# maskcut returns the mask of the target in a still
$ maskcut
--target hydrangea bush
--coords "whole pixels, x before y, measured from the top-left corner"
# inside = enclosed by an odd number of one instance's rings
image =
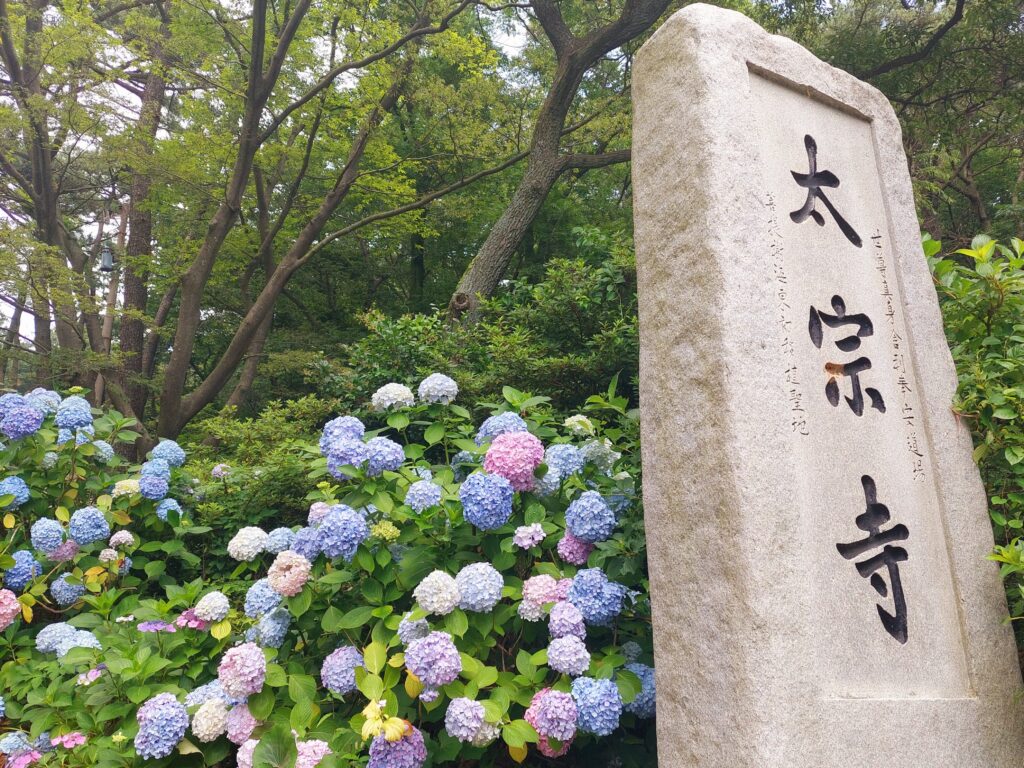
[[[627,765],[652,765],[655,694],[635,440],[636,423],[614,392],[590,399],[588,413],[556,418],[545,400],[506,388],[504,403],[486,404],[480,417],[459,404],[454,380],[435,374],[414,388],[392,383],[373,395],[365,413],[341,415],[325,424],[309,463],[305,524],[266,529],[250,524],[225,534],[232,569],[179,585],[162,576],[130,593],[126,585],[106,587],[79,598],[91,609],[36,633],[34,626],[8,629],[1,642],[18,658],[0,668],[0,686],[14,730],[30,745],[44,731],[81,734],[85,742],[63,757],[66,765],[152,765],[411,768],[446,763],[497,765],[593,754]],[[164,466],[183,459],[167,448],[151,453],[139,479],[167,476]],[[100,520],[90,511],[79,520],[89,548],[114,547],[113,540],[99,541]],[[97,503],[104,522],[127,526],[118,506]],[[60,547],[53,526],[41,526],[35,537],[44,548]],[[69,577],[58,590],[67,600],[76,581]],[[176,526],[183,512],[165,513]]]

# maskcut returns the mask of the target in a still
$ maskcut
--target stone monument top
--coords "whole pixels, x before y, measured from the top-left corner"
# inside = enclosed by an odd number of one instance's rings
[[[658,676],[660,761],[669,766],[813,768],[1001,768],[1019,763],[1024,748],[1018,667],[997,568],[985,559],[993,538],[969,435],[950,409],[956,381],[919,232],[898,120],[882,93],[735,12],[697,3],[675,14],[638,53],[634,74],[633,168],[640,318],[644,486]]]

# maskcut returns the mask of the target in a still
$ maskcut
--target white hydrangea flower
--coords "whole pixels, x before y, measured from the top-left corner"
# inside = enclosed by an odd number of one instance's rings
[[[418,393],[420,400],[429,403],[450,404],[456,397],[459,390],[456,382],[448,376],[438,373],[434,373],[423,379],[418,388]]]
[[[230,607],[228,599],[221,591],[212,591],[201,598],[195,607],[194,611],[196,616],[204,621],[213,622],[217,622],[222,620],[227,617]]]
[[[228,705],[221,697],[213,697],[202,704],[193,716],[192,725],[192,732],[200,742],[210,742],[215,740],[225,733],[227,728]]]
[[[414,597],[421,608],[429,613],[440,615],[446,615],[452,612],[458,605],[461,599],[460,591],[455,579],[445,572],[436,570],[423,579],[414,591]]]
[[[602,440],[592,440],[586,443],[582,446],[581,450],[587,461],[593,464],[601,471],[607,474],[611,472],[615,462],[621,457],[621,453],[614,451],[610,440],[605,438]]]
[[[119,481],[113,486],[112,496],[115,497],[126,495],[131,495],[139,493],[139,480],[134,478]]]
[[[267,542],[268,534],[259,527],[249,526],[239,530],[227,545],[228,554],[233,558],[239,561],[249,562],[256,558],[263,550]]]
[[[98,558],[101,563],[107,563],[112,562],[118,559],[118,554],[113,548],[105,548],[99,554]]]
[[[566,418],[564,422],[564,427],[568,429],[572,434],[578,437],[595,436],[595,427],[588,417],[578,414]]]
[[[485,721],[479,728],[471,739],[470,744],[475,747],[486,747],[497,739],[500,734],[500,728],[496,725]]]
[[[413,406],[415,399],[413,392],[409,388],[404,385],[396,383],[388,383],[377,390],[371,397],[371,403],[374,410],[380,411],[384,411],[397,406]]]

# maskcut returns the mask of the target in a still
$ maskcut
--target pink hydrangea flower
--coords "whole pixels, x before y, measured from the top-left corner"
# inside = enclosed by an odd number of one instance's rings
[[[534,524],[521,526],[517,527],[513,537],[513,543],[522,549],[528,549],[541,543],[545,537],[544,531],[540,523],[532,523]]]
[[[49,559],[55,562],[64,562],[72,560],[78,553],[80,548],[77,542],[69,538],[49,554]]]
[[[290,550],[286,550],[278,554],[268,572],[267,578],[270,587],[280,594],[286,596],[293,596],[301,592],[310,575],[311,563],[303,556]]]
[[[79,732],[72,732],[51,739],[51,745],[56,746],[61,746],[65,748],[70,749],[80,746],[86,743],[86,737]]]
[[[82,673],[78,676],[76,684],[82,686],[86,686],[96,681],[102,674],[105,667],[101,666],[93,668],[84,673]]]
[[[510,432],[496,436],[485,454],[483,466],[486,472],[502,476],[510,482],[514,490],[521,491],[531,490],[535,484],[534,471],[544,459],[544,449],[540,440],[528,432]]]
[[[562,601],[566,600],[573,583],[573,578],[562,578],[556,582],[556,594],[557,600]]]
[[[194,609],[189,608],[177,617],[174,622],[177,627],[188,628],[204,631],[209,627],[209,623],[196,615]]]
[[[307,741],[297,741],[296,745],[298,753],[295,764],[295,768],[315,768],[323,758],[332,753],[327,743],[320,740],[309,740]]]
[[[251,714],[245,703],[234,706],[228,713],[226,718],[227,738],[234,744],[243,746],[250,738],[252,733],[259,724],[255,717]]]
[[[17,756],[9,763],[10,768],[25,768],[41,758],[42,756],[40,752],[36,750],[33,750]]]
[[[544,617],[543,605],[559,601],[559,583],[552,577],[546,574],[532,577],[524,581],[522,589],[522,600],[518,610],[520,617],[528,621],[539,621]]]
[[[330,505],[322,501],[316,501],[311,504],[309,510],[307,520],[308,525],[314,526],[322,520],[330,509]]]
[[[237,768],[253,768],[253,758],[255,749],[259,743],[259,740],[254,739],[250,739],[241,745],[237,753],[236,758]]]
[[[262,649],[254,643],[247,642],[228,650],[224,655],[218,668],[218,678],[229,697],[244,698],[258,693],[263,689],[266,673],[266,659]]]
[[[589,555],[594,549],[594,545],[583,541],[577,538],[570,532],[566,530],[564,537],[560,540],[557,546],[557,551],[560,557],[565,561],[574,565],[583,565],[587,562]]]
[[[16,595],[9,589],[0,589],[0,631],[2,631],[12,624],[14,620],[21,612],[21,605],[18,600]]]

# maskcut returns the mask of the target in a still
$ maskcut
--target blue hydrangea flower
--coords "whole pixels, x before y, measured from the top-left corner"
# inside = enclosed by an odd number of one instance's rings
[[[31,581],[42,573],[41,567],[30,550],[17,550],[12,556],[16,563],[4,572],[3,586],[16,593],[20,593]]]
[[[456,576],[455,580],[459,590],[460,598],[460,607],[465,610],[484,613],[490,612],[499,601],[504,583],[502,575],[489,563],[475,563],[463,567]]]
[[[141,495],[145,498],[152,500],[161,500],[166,496],[169,490],[169,484],[166,478],[153,475],[147,475],[141,477],[139,481],[139,490]]]
[[[525,421],[517,414],[511,411],[507,411],[490,417],[485,420],[480,427],[475,438],[476,445],[480,445],[493,439],[499,435],[512,432],[524,432],[529,430]]]
[[[93,420],[90,403],[80,396],[69,396],[62,401],[56,410],[56,425],[60,428],[74,430],[92,425]]]
[[[68,652],[74,648],[85,648],[102,651],[102,647],[99,641],[92,632],[85,630],[76,630],[73,635],[62,637],[56,644],[55,651],[58,658],[63,658]]]
[[[451,459],[450,466],[454,474],[454,478],[456,482],[461,482],[480,464],[479,457],[468,451],[463,450],[455,454]]]
[[[621,612],[627,591],[625,586],[616,582],[609,581],[603,571],[598,568],[581,569],[574,578],[566,599],[579,609],[588,624],[601,626],[609,624]]]
[[[20,731],[14,731],[0,738],[0,753],[9,756],[15,756],[31,751],[32,747],[26,735]]]
[[[581,471],[585,464],[585,457],[578,448],[569,444],[556,444],[548,447],[545,452],[545,462],[549,467],[554,469],[564,478]]]
[[[41,629],[35,639],[35,646],[38,651],[42,653],[54,653],[58,645],[65,640],[74,636],[77,631],[73,626],[64,622],[58,622],[46,626]]]
[[[624,710],[641,718],[651,718],[655,716],[656,702],[656,693],[654,668],[641,663],[633,662],[625,665],[625,669],[636,675],[640,678],[642,688],[633,701],[624,706]]]
[[[48,555],[58,548],[64,541],[64,529],[57,520],[50,518],[40,518],[31,526],[30,539],[34,548]]]
[[[279,606],[261,617],[256,625],[247,630],[245,637],[247,641],[254,642],[263,647],[280,648],[283,644],[292,619],[290,613],[283,607]]]
[[[118,568],[118,575],[122,576],[127,574],[130,570],[133,564],[132,558],[126,555],[122,560]]]
[[[174,511],[180,518],[182,514],[182,509],[178,501],[172,498],[163,498],[156,507],[156,514],[158,518],[164,521],[167,521],[169,512]]]
[[[32,435],[41,427],[45,417],[44,412],[30,404],[26,403],[8,409],[0,421],[0,432],[12,440],[18,440]]]
[[[77,510],[72,514],[69,524],[69,534],[81,547],[94,542],[107,539],[110,535],[110,527],[103,513],[98,507],[88,506]]]
[[[75,442],[77,446],[85,445],[91,441],[95,435],[95,430],[91,425],[89,426],[81,427],[75,431]]]
[[[271,588],[267,579],[263,578],[255,582],[247,591],[244,602],[244,613],[251,618],[259,618],[281,604],[282,596]]]
[[[0,506],[0,509],[6,509],[17,508],[29,501],[30,495],[29,487],[24,480],[17,476],[9,476],[0,481],[0,496],[13,495],[14,499],[5,506]]]
[[[367,475],[372,477],[377,476],[386,470],[394,471],[400,468],[405,459],[404,450],[401,445],[385,437],[375,437],[367,442],[368,460]]]
[[[572,684],[572,695],[577,705],[578,717],[577,726],[579,730],[601,736],[610,735],[618,726],[623,707],[623,703],[615,683],[611,680],[579,677]]]
[[[74,432],[68,429],[59,428],[56,443],[58,446],[62,446],[68,442],[72,441],[74,438]]]
[[[183,465],[186,459],[186,453],[177,442],[167,439],[163,439],[152,450],[151,455],[152,459],[157,459],[165,461],[170,467],[179,467]]]
[[[442,496],[442,488],[429,480],[420,480],[410,485],[407,491],[405,499],[405,503],[417,513],[421,513],[425,510],[440,503]]]
[[[221,683],[218,679],[214,680],[199,687],[190,692],[186,695],[184,703],[187,708],[197,707],[210,700],[217,698],[232,706],[243,702],[239,699],[234,699],[225,692]]]
[[[364,516],[347,506],[341,504],[332,506],[321,522],[318,529],[320,549],[329,558],[342,557],[348,562],[352,560],[360,544],[370,536],[370,528]]]
[[[186,709],[171,693],[162,693],[149,699],[138,709],[137,716],[139,728],[134,740],[135,749],[138,755],[144,759],[160,759],[170,755],[184,736],[189,723],[189,717]]]
[[[279,527],[270,532],[264,546],[264,551],[273,554],[277,554],[292,547],[293,542],[295,538],[295,533],[289,528],[283,527]]]
[[[62,398],[57,392],[37,387],[25,395],[25,401],[47,414],[55,413],[59,406]]]
[[[357,648],[350,646],[341,646],[325,658],[320,673],[322,684],[329,690],[339,695],[346,695],[356,689],[355,669],[359,667],[365,667],[362,653]]]
[[[586,491],[570,504],[565,514],[567,528],[577,539],[589,543],[604,541],[611,537],[616,524],[616,519],[614,514],[597,491]]]
[[[459,494],[465,519],[473,525],[485,531],[494,530],[505,524],[512,514],[513,489],[509,481],[500,476],[481,473],[474,473],[467,478],[460,487]]]
[[[457,383],[451,378],[441,373],[433,373],[422,380],[418,388],[418,396],[422,402],[448,404],[454,400],[458,393]]]
[[[349,479],[347,475],[341,471],[341,467],[348,466],[358,468],[362,466],[369,460],[370,454],[367,444],[361,441],[342,438],[331,444],[331,452],[328,456],[327,467],[331,475],[337,479],[344,480]]]
[[[143,477],[159,477],[169,481],[171,474],[170,464],[165,459],[155,458],[143,463],[139,474]]]
[[[546,497],[558,492],[561,486],[562,477],[557,470],[550,468],[541,478],[535,478],[535,482],[534,493],[542,497]]]
[[[425,637],[430,634],[430,626],[426,619],[421,619],[411,620],[408,613],[401,621],[397,630],[397,633],[403,645],[407,645],[413,641]]]
[[[12,409],[23,406],[30,403],[25,396],[15,393],[6,393],[0,396],[0,419],[3,419]]]
[[[0,698],[0,719],[4,719],[6,712],[5,706],[5,701],[1,695]]]
[[[329,421],[324,427],[319,441],[319,445],[322,455],[329,457],[334,455],[334,448],[340,441],[350,441],[361,442],[365,432],[365,427],[360,420],[352,416],[341,416]]]
[[[93,445],[96,450],[96,454],[100,461],[106,463],[112,460],[114,456],[114,449],[108,442],[101,440],[93,441]]]
[[[83,584],[72,584],[67,581],[68,574],[64,573],[59,576],[51,582],[49,590],[54,599],[60,606],[65,607],[72,605],[85,594],[86,590]]]
[[[42,462],[43,469],[52,469],[57,463],[59,459],[59,454],[54,451],[47,451],[44,455]]]
[[[641,646],[634,641],[631,640],[624,643],[621,648],[622,655],[626,658],[627,662],[634,662],[639,659],[643,652]]]
[[[296,533],[291,546],[291,550],[303,556],[312,563],[321,552],[321,547],[319,533],[316,528],[308,527],[304,527],[299,529]]]

